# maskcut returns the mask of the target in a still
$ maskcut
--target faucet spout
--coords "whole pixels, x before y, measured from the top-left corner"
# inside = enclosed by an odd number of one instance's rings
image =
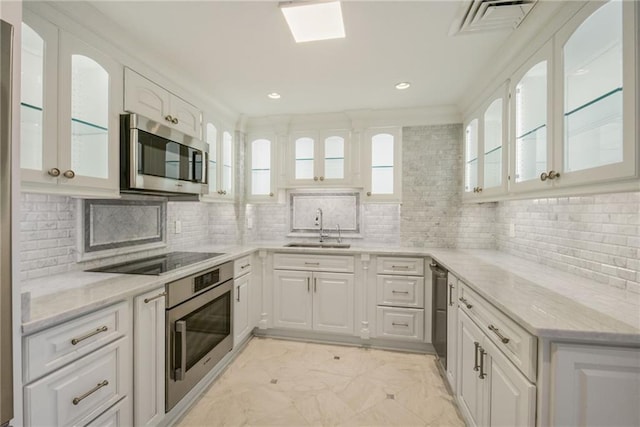
[[[321,208],[318,208],[316,211],[315,225],[320,227],[319,228],[319,241],[323,243],[325,235],[323,227],[323,212]]]

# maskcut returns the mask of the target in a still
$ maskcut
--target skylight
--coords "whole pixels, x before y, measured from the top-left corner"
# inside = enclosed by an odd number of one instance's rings
[[[290,1],[286,2],[281,2],[279,6],[288,24],[294,38],[297,43],[340,38],[344,38],[345,34],[340,1]]]

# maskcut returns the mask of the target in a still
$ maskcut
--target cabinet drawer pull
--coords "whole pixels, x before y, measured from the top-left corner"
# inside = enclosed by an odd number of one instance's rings
[[[64,177],[68,179],[73,179],[75,176],[75,172],[72,170],[66,170],[63,174]]]
[[[485,371],[484,373],[484,356],[487,354],[485,350],[481,347],[479,347],[480,357],[480,370],[479,377],[480,379],[484,379],[486,376],[487,375]]]
[[[308,292],[310,292],[310,279],[308,276],[307,280],[307,284]]]
[[[244,265],[243,265],[239,268],[244,269],[251,266],[251,264],[249,263]]]
[[[317,291],[317,278],[314,278],[314,293],[318,292]]]
[[[103,387],[107,386],[110,383],[106,380],[104,380],[96,385],[94,388],[88,391],[82,395],[74,398],[72,401],[73,405],[77,405],[83,400]]]
[[[392,290],[392,293],[395,294],[409,294],[409,292],[407,291],[400,291]]]
[[[470,309],[474,306],[468,302],[464,297],[460,297],[459,300],[468,308],[466,309]]]
[[[452,299],[453,284],[449,284],[449,306],[453,306],[454,303]]]
[[[174,124],[178,124],[179,122],[178,118],[177,117],[173,117],[175,118],[172,118],[171,122]]]
[[[488,326],[488,329],[495,333],[500,339],[502,343],[507,344],[511,340],[500,333],[498,328],[497,328],[492,324]]]
[[[240,302],[240,287],[237,287],[236,290],[237,290],[236,297],[236,301],[239,302]]]
[[[144,303],[148,303],[152,301],[166,296],[166,292],[163,292],[155,296],[149,298],[145,298],[144,301]]]
[[[82,336],[77,338],[73,338],[71,341],[71,345],[76,345],[82,341],[100,333],[105,332],[108,330],[108,326],[103,326],[99,328]]]
[[[474,342],[475,349],[474,354],[474,365],[473,369],[474,371],[478,371],[479,369],[478,360],[478,356],[479,342],[475,341],[477,342]]]
[[[165,120],[169,122],[173,122],[173,117],[171,115],[167,115],[166,117],[165,115]]]
[[[392,265],[392,269],[409,269],[409,266],[404,266]]]
[[[409,327],[409,324],[407,323],[398,323],[392,322],[392,326],[398,326]]]
[[[319,262],[306,262],[303,264],[308,265],[316,265],[316,266],[320,264]]]
[[[52,168],[46,172],[53,177],[58,177],[60,174],[61,173],[59,169],[57,168]]]

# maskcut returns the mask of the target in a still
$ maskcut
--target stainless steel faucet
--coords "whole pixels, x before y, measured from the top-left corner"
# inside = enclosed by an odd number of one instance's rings
[[[325,233],[323,227],[323,212],[321,208],[318,208],[316,211],[315,225],[320,227],[319,230],[319,242],[323,242],[325,237],[328,237],[328,233]]]

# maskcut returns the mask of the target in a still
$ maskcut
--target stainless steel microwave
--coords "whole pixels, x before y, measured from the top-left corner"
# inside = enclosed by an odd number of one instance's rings
[[[168,196],[196,195],[208,193],[207,171],[208,163],[208,144],[165,125],[136,114],[122,114],[120,118],[120,192],[125,193],[137,193]]]

